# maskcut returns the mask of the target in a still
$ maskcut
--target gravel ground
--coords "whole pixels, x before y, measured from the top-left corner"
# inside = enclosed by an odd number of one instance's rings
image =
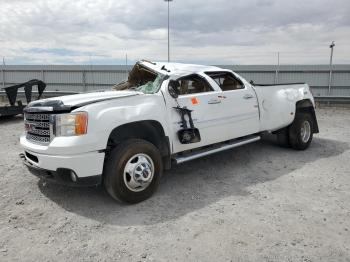
[[[21,150],[18,141],[23,126],[21,117],[0,122],[0,261],[232,261],[350,261],[350,110],[334,109],[322,109],[317,111],[321,133],[316,136],[309,150],[299,152],[279,147],[269,142],[259,142],[177,166],[165,174],[158,192],[150,199],[140,204],[129,206],[114,202],[102,188],[70,188],[44,183],[33,176],[23,167],[18,157]]]

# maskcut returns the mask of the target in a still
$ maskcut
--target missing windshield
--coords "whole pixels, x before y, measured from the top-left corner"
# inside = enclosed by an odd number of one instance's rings
[[[114,86],[113,89],[118,90],[125,90],[129,89],[139,91],[145,93],[154,93],[158,91],[164,79],[164,75],[159,74],[138,63],[137,63],[129,73],[128,80],[120,83]]]

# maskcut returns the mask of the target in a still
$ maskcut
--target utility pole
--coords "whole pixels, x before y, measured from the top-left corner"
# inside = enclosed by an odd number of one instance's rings
[[[329,46],[331,49],[330,59],[329,74],[329,80],[328,91],[328,95],[332,94],[331,93],[332,80],[333,68],[333,62],[332,64],[333,56],[333,51],[335,44],[335,43],[333,40],[330,46]]]
[[[3,61],[2,74],[2,87],[5,88],[5,57],[3,57]]]
[[[165,0],[163,1],[167,2],[168,6],[168,62],[170,62],[170,2],[174,1],[172,0]]]
[[[90,71],[92,79],[93,90],[95,90],[95,85],[94,74],[93,67],[92,63],[91,54],[89,54],[90,64]]]
[[[126,80],[128,80],[128,67],[127,69],[128,65],[128,57],[126,52],[125,61],[125,66]]]
[[[278,84],[279,80],[278,77],[279,79],[279,75],[280,59],[280,54],[278,51],[277,56],[277,66],[275,74],[275,84]]]

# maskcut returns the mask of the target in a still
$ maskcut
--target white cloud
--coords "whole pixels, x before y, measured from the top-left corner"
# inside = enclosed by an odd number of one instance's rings
[[[197,62],[211,64],[270,64],[276,62],[276,52],[281,52],[281,62],[285,64],[298,63],[304,64],[321,63],[328,63],[329,53],[328,45],[332,40],[336,41],[334,63],[350,63],[350,53],[348,49],[350,42],[350,19],[348,15],[350,4],[348,0],[336,0],[331,3],[325,0],[296,1],[272,0],[239,0],[235,1],[223,0],[210,1],[206,0],[174,0],[171,4],[171,56],[173,60],[185,62]],[[5,56],[8,63],[51,63],[56,64],[103,63],[121,63],[124,59],[126,51],[131,61],[145,58],[155,60],[165,60],[167,56],[167,4],[163,1],[135,0],[131,1],[123,0],[77,0],[73,1],[63,0],[38,0],[34,1],[16,0],[1,0],[0,7],[4,15],[0,16],[0,56]]]

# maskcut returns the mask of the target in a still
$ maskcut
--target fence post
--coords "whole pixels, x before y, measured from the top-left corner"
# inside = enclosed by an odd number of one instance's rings
[[[84,69],[82,72],[83,89],[83,91],[86,92],[87,91],[86,88],[86,73]]]
[[[2,70],[2,87],[5,88],[5,71],[3,67]]]

